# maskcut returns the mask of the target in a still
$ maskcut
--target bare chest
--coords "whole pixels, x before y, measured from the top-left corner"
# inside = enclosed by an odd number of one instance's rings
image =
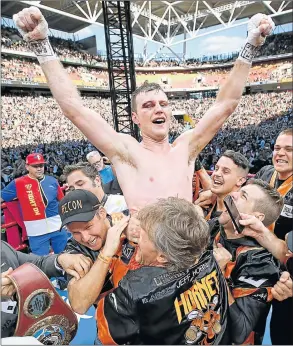
[[[188,153],[181,150],[175,150],[165,155],[160,155],[150,152],[143,152],[140,157],[137,167],[132,167],[128,165],[123,165],[117,169],[117,173],[118,179],[129,207],[134,206],[142,206],[155,201],[159,198],[165,198],[174,196],[191,200],[192,192],[192,185],[193,165],[188,165]]]

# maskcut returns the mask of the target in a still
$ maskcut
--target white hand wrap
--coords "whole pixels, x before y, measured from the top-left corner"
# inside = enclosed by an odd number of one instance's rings
[[[31,31],[27,32],[22,29],[21,28],[20,24],[21,20],[17,14],[12,17],[18,29],[24,40],[28,43],[29,48],[34,52],[40,64],[44,63],[51,60],[55,60],[59,58],[55,54],[51,45],[48,38],[48,24],[43,15],[42,14],[40,18],[37,22],[37,26]],[[35,8],[30,8],[31,13],[30,17],[32,21],[36,22],[34,15],[34,11],[40,11]]]
[[[269,17],[261,13],[255,15],[249,20],[247,28],[248,30],[248,36],[243,48],[241,50],[239,54],[239,58],[238,59],[246,63],[251,64],[253,59],[256,55],[258,48],[264,44],[266,37],[266,35],[270,35],[273,31],[275,27],[273,20]],[[260,23],[264,20],[268,21],[265,25],[269,24],[268,31],[263,33],[260,26],[264,23]]]
[[[29,42],[29,46],[30,48],[35,54],[40,64],[42,64],[49,61],[58,59],[58,58],[55,54],[51,45],[48,38],[46,38],[42,40],[38,40]]]

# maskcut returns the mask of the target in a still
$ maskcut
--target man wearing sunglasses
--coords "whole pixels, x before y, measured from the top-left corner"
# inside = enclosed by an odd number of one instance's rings
[[[51,176],[44,175],[44,169],[45,161],[43,155],[36,153],[32,153],[27,156],[26,161],[26,167],[28,174],[14,180],[3,189],[1,193],[1,201],[9,202],[18,197],[23,219],[25,225],[29,240],[30,247],[33,253],[40,256],[47,255],[50,251],[50,246],[52,246],[54,253],[59,253],[65,248],[67,241],[67,233],[64,229],[60,231],[61,225],[61,220],[58,211],[58,201],[63,198],[63,193],[56,179]]]

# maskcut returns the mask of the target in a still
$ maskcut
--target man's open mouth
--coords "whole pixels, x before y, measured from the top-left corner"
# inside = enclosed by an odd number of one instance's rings
[[[154,119],[152,122],[152,123],[157,124],[162,124],[166,122],[165,118],[156,118],[158,119]]]
[[[213,179],[213,185],[216,186],[220,186],[224,184],[223,182],[217,179]]]

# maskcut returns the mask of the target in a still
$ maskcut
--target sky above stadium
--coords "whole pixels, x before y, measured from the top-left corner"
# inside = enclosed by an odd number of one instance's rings
[[[220,54],[239,50],[245,39],[246,35],[246,27],[244,24],[243,26],[237,27],[233,29],[229,29],[221,32],[207,35],[193,40],[187,41],[186,46],[186,52],[187,58],[213,54]],[[99,27],[92,25],[76,33],[79,39],[85,38],[94,35],[97,37],[97,49],[100,50],[105,51],[105,46],[104,31],[103,27]],[[142,54],[144,49],[145,39],[136,37],[133,37],[135,53],[138,54]],[[156,52],[161,45],[153,42],[147,41],[147,53],[150,54]],[[181,43],[172,47],[172,50],[177,53],[183,53],[183,44]],[[165,48],[160,52],[171,53],[169,49]],[[177,36],[177,41],[183,40],[183,35]]]
[[[214,33],[191,40],[186,42],[186,58],[197,57],[205,55],[210,55],[227,53],[239,51],[246,38],[247,32],[247,26],[245,23],[244,25],[225,30],[220,32]],[[96,34],[97,50],[106,51],[104,35],[104,28],[98,26],[92,25],[76,33],[79,40]],[[136,37],[133,38],[134,42],[134,49],[136,54],[143,54],[145,42],[145,39]],[[147,41],[147,55],[150,55],[155,52],[161,45],[153,42]],[[292,23],[275,28],[275,33],[292,30]],[[183,53],[183,43],[171,47],[175,53]],[[200,33],[207,33],[220,27],[221,25],[201,30]],[[171,53],[169,49],[165,48],[160,52]],[[183,35],[177,36],[177,41],[183,40]],[[240,23],[247,20],[245,18],[237,22]]]
[[[224,31],[213,33],[186,42],[186,58],[195,58],[207,55],[214,55],[234,52],[239,51],[246,37],[247,31],[246,32],[247,26],[245,23],[244,25],[224,30]],[[103,26],[91,25],[73,34],[75,35],[75,40],[83,39],[95,35],[97,44],[97,50],[105,53],[106,50]],[[145,41],[143,38],[133,37],[135,54],[143,54],[144,50]],[[147,56],[149,56],[157,51],[161,45],[155,42],[147,41]],[[72,34],[50,29],[51,34],[55,36],[67,39],[69,38],[74,39]],[[284,25],[275,28],[275,33],[278,33],[286,31],[292,31],[292,23]],[[179,45],[172,46],[172,50],[176,53],[181,55],[183,52],[183,43],[177,44]],[[207,33],[221,27],[220,25],[200,30],[199,34]],[[172,54],[170,50],[165,47],[160,53]],[[175,42],[183,40],[183,35],[178,35]],[[6,19],[7,22],[14,26],[13,20]],[[245,18],[236,22],[239,23],[246,21],[247,19]]]

